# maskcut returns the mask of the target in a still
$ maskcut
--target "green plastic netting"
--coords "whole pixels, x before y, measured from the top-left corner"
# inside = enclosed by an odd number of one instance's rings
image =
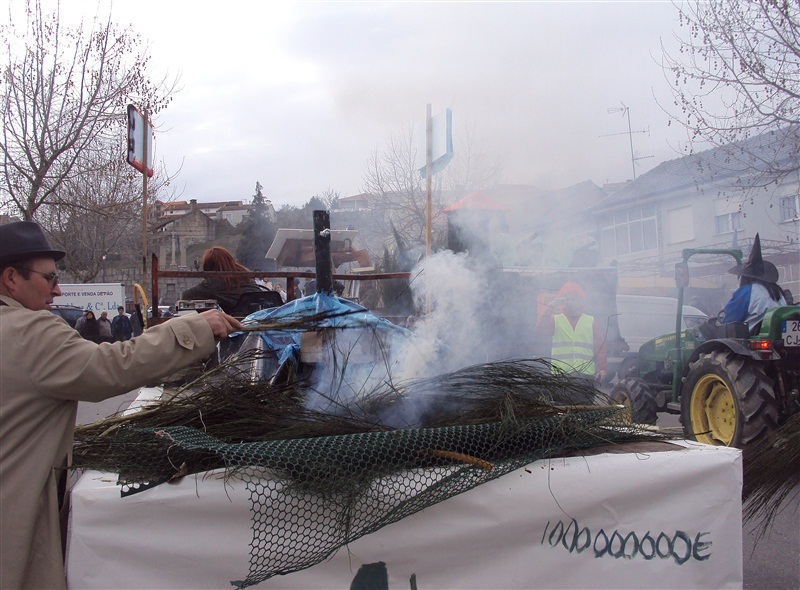
[[[119,467],[125,494],[141,489],[145,473],[150,483],[168,480],[181,465],[215,458],[243,479],[250,494],[253,516],[248,575],[231,583],[238,588],[252,586],[279,574],[286,574],[318,564],[351,541],[536,460],[632,436],[623,409],[612,407],[571,411],[544,418],[471,425],[408,429],[284,440],[231,444],[192,428],[180,426],[155,429],[123,428],[116,435],[116,445],[132,445],[138,463]]]

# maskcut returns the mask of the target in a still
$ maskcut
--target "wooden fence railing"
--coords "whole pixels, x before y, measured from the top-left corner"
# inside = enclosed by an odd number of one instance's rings
[[[159,296],[158,283],[160,278],[187,278],[226,277],[261,278],[265,279],[282,278],[286,280],[287,301],[295,299],[294,278],[316,279],[316,273],[312,271],[294,271],[284,270],[276,271],[240,272],[178,271],[160,270],[157,256],[153,253],[151,270],[152,278],[152,301],[153,317],[157,319],[159,315],[158,307],[159,303]],[[354,281],[397,279],[409,278],[412,274],[408,272],[392,273],[332,274],[333,280]]]

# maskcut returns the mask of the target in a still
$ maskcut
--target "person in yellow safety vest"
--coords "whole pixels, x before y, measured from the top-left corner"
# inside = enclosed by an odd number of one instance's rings
[[[544,334],[552,337],[551,354],[553,373],[557,371],[602,382],[606,376],[607,366],[607,356],[603,332],[593,316],[583,313],[583,303],[587,295],[577,283],[569,282],[562,286],[555,300],[551,302],[554,310],[561,309],[560,313],[547,316]]]

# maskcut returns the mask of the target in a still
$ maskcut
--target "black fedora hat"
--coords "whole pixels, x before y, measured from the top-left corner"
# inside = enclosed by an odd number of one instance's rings
[[[5,266],[12,263],[38,257],[49,257],[56,261],[63,259],[67,252],[54,249],[50,246],[44,233],[39,225],[34,222],[22,221],[0,225],[0,266]]]
[[[760,239],[758,232],[754,240],[750,254],[746,263],[742,265],[738,265],[730,269],[729,273],[756,279],[769,283],[777,283],[779,276],[777,268],[771,262],[763,260],[761,252]]]

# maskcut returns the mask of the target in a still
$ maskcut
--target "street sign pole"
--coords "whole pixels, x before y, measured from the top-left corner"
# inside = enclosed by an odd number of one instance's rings
[[[142,174],[143,179],[142,212],[142,285],[147,290],[147,211],[148,189],[148,166],[145,164]],[[148,144],[149,142],[145,139],[143,143],[143,162],[149,163]],[[149,121],[149,112],[145,109],[143,115],[145,135],[147,132]]]
[[[146,289],[147,285],[147,212],[148,190],[148,177],[154,175],[151,163],[152,155],[152,127],[147,109],[142,113],[132,105],[128,105],[127,109],[128,119],[128,139],[127,162],[142,173],[143,177],[142,212],[142,276],[141,283]]]
[[[452,131],[452,114],[449,108],[442,115],[432,116],[432,106],[428,102],[426,110],[425,137],[425,165],[418,168],[419,173],[426,178],[426,196],[425,231],[426,255],[428,259],[432,254],[432,176],[445,168],[453,156]],[[430,312],[430,298],[426,286],[426,313]],[[415,152],[420,153],[422,148],[420,144]]]
[[[426,212],[426,256],[431,257],[432,241],[432,230],[431,226],[432,220],[432,176],[431,172],[432,162],[432,111],[431,104],[428,102],[426,112]]]
[[[433,137],[432,124],[432,106],[428,102],[426,110],[426,167],[425,165],[426,177],[426,261],[430,259],[432,252],[432,141]],[[429,281],[426,279],[426,315],[430,314],[430,294],[428,285]]]

